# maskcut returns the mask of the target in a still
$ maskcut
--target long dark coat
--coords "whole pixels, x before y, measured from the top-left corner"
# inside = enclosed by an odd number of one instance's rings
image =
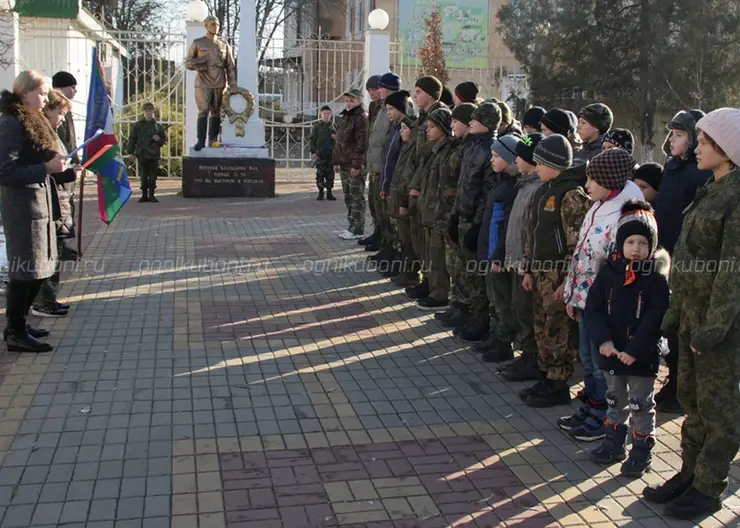
[[[9,264],[9,279],[14,280],[33,280],[49,278],[54,272],[57,259],[56,230],[53,211],[52,183],[46,172],[45,163],[52,159],[58,150],[56,134],[42,113],[29,111],[20,102],[18,98],[8,91],[3,91],[0,95],[0,172],[0,210],[6,237],[6,245]]]

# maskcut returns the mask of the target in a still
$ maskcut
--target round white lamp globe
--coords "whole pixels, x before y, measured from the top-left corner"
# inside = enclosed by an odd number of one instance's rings
[[[186,6],[186,12],[187,20],[194,22],[202,22],[206,19],[209,14],[207,6],[203,0],[191,0]]]
[[[0,11],[11,11],[14,9],[15,5],[15,0],[0,0]]]
[[[375,9],[369,13],[368,18],[368,23],[371,29],[376,30],[384,30],[388,25],[390,21],[388,13],[382,9]]]

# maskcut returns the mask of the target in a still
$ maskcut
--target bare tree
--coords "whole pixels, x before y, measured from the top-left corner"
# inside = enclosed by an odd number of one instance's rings
[[[167,16],[166,5],[160,0],[84,0],[83,5],[105,24],[124,31],[138,31],[150,33],[161,31],[166,26]]]

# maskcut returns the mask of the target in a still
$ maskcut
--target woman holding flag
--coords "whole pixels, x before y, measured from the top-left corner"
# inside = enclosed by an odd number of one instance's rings
[[[6,327],[3,333],[9,351],[24,352],[48,352],[53,348],[38,339],[48,335],[48,331],[31,328],[26,323],[27,314],[43,282],[54,274],[57,262],[56,231],[54,220],[50,175],[54,174],[56,183],[69,183],[75,180],[74,170],[68,170],[68,159],[60,153],[57,136],[43,113],[49,89],[43,76],[36,71],[23,71],[14,80],[12,93],[4,89],[0,94],[0,195],[0,210],[7,241],[9,283],[7,288]]]

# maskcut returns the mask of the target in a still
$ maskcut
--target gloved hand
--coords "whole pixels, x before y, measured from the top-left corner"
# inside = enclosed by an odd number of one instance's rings
[[[464,242],[465,247],[472,252],[476,252],[478,247],[478,239],[481,227],[481,224],[473,223],[469,230],[465,233]]]
[[[54,180],[57,184],[61,184],[75,182],[76,176],[74,169],[70,168],[62,172],[53,174],[52,176]]]
[[[451,213],[448,224],[448,233],[451,241],[458,245],[459,242],[459,236],[458,225],[459,217],[457,213]]]

